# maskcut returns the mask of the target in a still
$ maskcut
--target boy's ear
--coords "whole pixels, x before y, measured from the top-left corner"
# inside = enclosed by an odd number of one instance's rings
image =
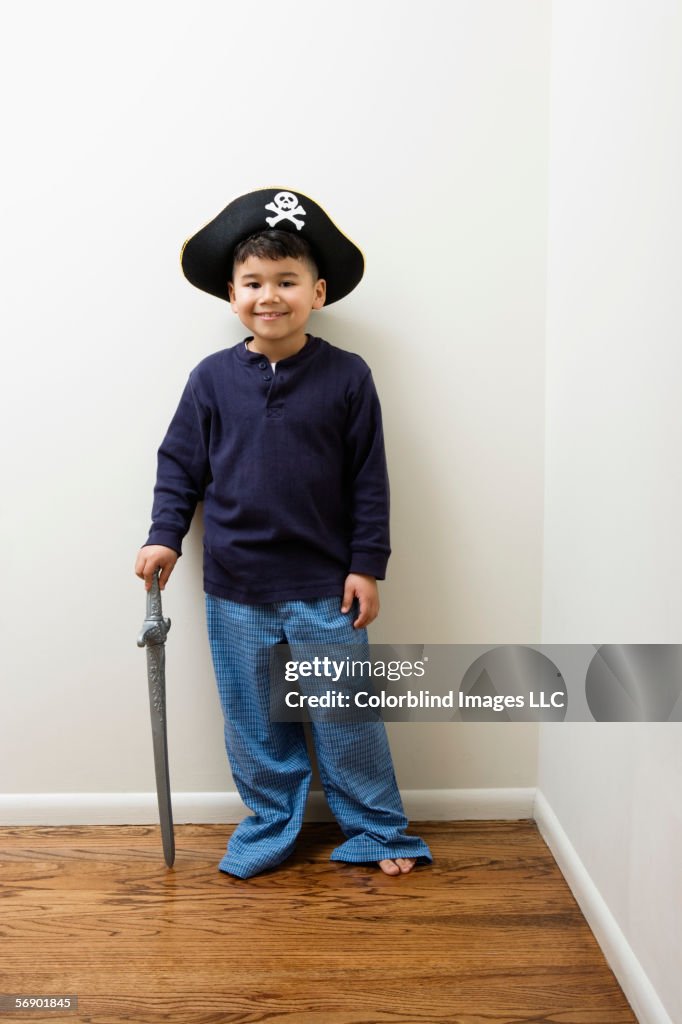
[[[228,283],[228,293],[230,304],[234,310],[235,295],[235,291],[234,286],[231,280]]]
[[[324,305],[326,297],[326,280],[322,278],[318,278],[314,287],[314,298],[312,308],[315,309],[321,309]]]

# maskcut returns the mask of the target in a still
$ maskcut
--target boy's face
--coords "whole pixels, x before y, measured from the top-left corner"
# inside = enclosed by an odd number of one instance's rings
[[[270,347],[285,350],[295,344],[304,344],[306,324],[313,309],[319,309],[325,304],[326,284],[323,279],[315,279],[309,266],[305,261],[289,257],[279,260],[250,256],[242,263],[235,265],[232,280],[229,284],[230,305],[245,327],[250,330],[256,340],[262,340]]]

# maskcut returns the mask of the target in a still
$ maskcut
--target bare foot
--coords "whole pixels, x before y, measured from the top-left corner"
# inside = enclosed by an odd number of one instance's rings
[[[389,875],[397,875],[403,873],[408,873],[414,866],[416,862],[415,859],[407,858],[396,858],[394,859],[385,859],[378,862],[379,866],[383,872]]]

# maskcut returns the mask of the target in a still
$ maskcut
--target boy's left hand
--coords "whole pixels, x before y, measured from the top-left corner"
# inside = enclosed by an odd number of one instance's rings
[[[351,573],[346,577],[341,608],[341,613],[347,613],[350,609],[355,598],[357,598],[360,606],[360,613],[353,623],[354,628],[360,628],[368,625],[375,620],[379,612],[379,598],[377,582],[373,576]]]

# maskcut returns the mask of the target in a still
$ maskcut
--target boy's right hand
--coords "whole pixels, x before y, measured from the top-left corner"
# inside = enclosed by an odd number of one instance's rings
[[[137,576],[145,581],[145,588],[148,592],[151,588],[153,576],[156,570],[160,568],[159,583],[160,589],[163,590],[174,568],[179,556],[175,550],[161,545],[148,545],[142,547],[138,554],[135,565],[135,572]]]

